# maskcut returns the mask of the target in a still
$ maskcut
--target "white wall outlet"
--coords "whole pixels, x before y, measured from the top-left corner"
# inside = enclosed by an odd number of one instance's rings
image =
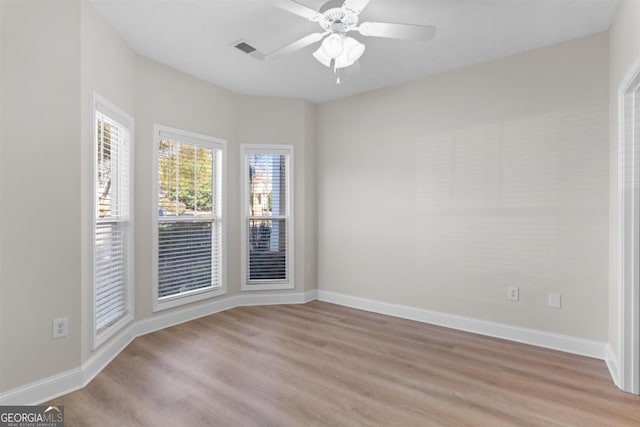
[[[510,301],[519,301],[519,288],[511,286],[508,287],[507,299]]]
[[[68,329],[68,317],[58,318],[53,320],[53,328],[52,335],[53,339],[61,338],[67,336],[69,332]]]
[[[548,296],[548,307],[553,308],[560,309],[561,307],[561,294],[557,293],[549,293]]]

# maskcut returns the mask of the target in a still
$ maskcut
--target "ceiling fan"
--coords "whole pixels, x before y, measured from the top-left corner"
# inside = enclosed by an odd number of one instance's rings
[[[331,67],[338,76],[336,83],[340,83],[338,70],[352,65],[361,57],[365,50],[365,45],[347,34],[354,31],[364,36],[368,36],[421,41],[426,41],[434,37],[436,30],[433,26],[379,22],[359,22],[359,15],[371,0],[331,0],[326,2],[318,12],[294,0],[273,0],[274,5],[281,9],[319,24],[323,31],[310,34],[279,49],[269,54],[266,58],[276,58],[299,50],[322,40],[321,46],[313,53],[314,57],[326,67]]]

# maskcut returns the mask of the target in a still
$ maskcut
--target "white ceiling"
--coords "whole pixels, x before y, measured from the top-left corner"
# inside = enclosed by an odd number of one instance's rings
[[[323,102],[391,85],[583,36],[609,30],[619,0],[372,0],[360,16],[360,20],[433,25],[438,29],[435,38],[427,42],[402,41],[360,36],[354,36],[366,44],[366,50],[360,61],[359,71],[354,67],[343,72],[341,85],[336,85],[334,74],[312,58],[313,45],[278,60],[259,61],[233,48],[232,43],[243,39],[265,54],[319,29],[318,25],[277,8],[268,0],[91,0],[92,4],[134,51],[154,60],[233,91],[248,94],[304,98],[316,102]],[[325,0],[297,0],[318,11]]]

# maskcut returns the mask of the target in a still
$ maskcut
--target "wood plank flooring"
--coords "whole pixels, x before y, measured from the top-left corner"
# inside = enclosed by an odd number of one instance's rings
[[[315,301],[305,305],[243,307],[216,314],[138,338],[85,388],[48,403],[65,406],[66,426],[437,426],[640,426],[640,397],[621,392],[614,386],[602,361],[476,335]]]

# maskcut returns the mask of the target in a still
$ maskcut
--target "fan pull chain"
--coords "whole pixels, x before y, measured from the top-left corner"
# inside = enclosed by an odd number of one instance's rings
[[[333,69],[334,75],[335,73],[337,77],[336,84],[339,85],[340,85],[340,81],[339,68],[336,67],[336,60],[332,58],[329,66]]]

